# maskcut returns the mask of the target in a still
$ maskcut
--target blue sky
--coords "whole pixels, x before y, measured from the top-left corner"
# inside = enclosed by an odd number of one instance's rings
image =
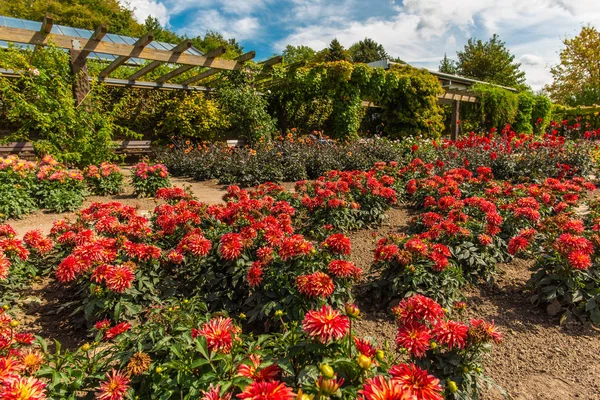
[[[384,45],[387,52],[416,66],[436,69],[445,52],[452,58],[464,45],[469,37],[487,39],[494,33],[498,33],[520,62],[527,75],[527,81],[536,91],[552,80],[548,68],[558,62],[558,52],[565,37],[576,35],[583,24],[591,24],[600,29],[600,0],[382,0],[160,0],[121,0],[134,9],[136,18],[142,21],[149,15],[157,17],[163,24],[180,33],[192,36],[204,34],[208,30],[217,30],[227,37],[234,37],[248,50],[257,50],[257,59],[264,59],[282,51],[286,44],[304,44],[320,50],[336,36],[345,47],[368,36]]]

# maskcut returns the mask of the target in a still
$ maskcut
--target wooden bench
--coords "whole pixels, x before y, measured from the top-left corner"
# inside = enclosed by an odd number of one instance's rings
[[[237,139],[235,140],[227,140],[227,146],[230,147],[241,147],[245,146],[246,142],[246,140],[244,139]]]
[[[116,147],[115,152],[119,154],[143,154],[151,152],[151,140],[124,140],[126,141],[119,142]]]
[[[0,155],[21,154],[29,154],[33,155],[34,151],[33,142],[13,142],[1,145],[0,146]]]
[[[151,140],[126,140],[121,142],[115,142],[116,147],[114,152],[121,154],[143,154],[151,152]],[[12,154],[23,155],[34,155],[35,153],[34,147],[32,142],[12,142],[4,145],[0,145],[0,155],[8,155]]]

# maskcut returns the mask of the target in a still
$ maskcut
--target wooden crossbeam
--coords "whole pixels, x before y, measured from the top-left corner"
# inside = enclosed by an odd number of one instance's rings
[[[185,65],[177,68],[173,70],[161,77],[155,81],[159,83],[163,83],[192,69],[196,67],[194,66]],[[210,58],[214,58],[224,54],[226,52],[226,48],[223,46],[219,46],[219,47],[205,54],[205,57]]]
[[[263,65],[263,63],[265,67],[269,67],[280,63],[283,61],[283,56],[276,56],[269,59],[259,63],[259,65]]]
[[[53,25],[53,19],[51,15],[47,14],[43,17],[43,19],[42,24],[40,32],[44,33],[46,35],[50,33]]]
[[[53,19],[51,15],[50,14],[46,14],[43,18],[42,24],[40,29],[40,33],[44,36],[46,36],[51,32],[53,24]],[[34,49],[34,53],[38,51],[39,47],[37,44]]]
[[[135,57],[135,53],[127,56],[119,56],[110,64],[103,70],[99,73],[99,78],[104,78],[109,76],[111,72],[112,72],[132,57]],[[135,49],[139,52],[150,43],[153,39],[153,34],[147,33],[142,37],[138,39],[134,45]]]
[[[100,41],[107,33],[107,28],[106,24],[102,24],[97,27],[92,35],[89,40],[98,41]],[[85,50],[80,53],[81,58],[82,57],[87,58],[91,52],[92,51],[86,50]]]
[[[56,34],[51,33],[45,36],[41,33],[25,29],[0,26],[0,40],[17,43],[21,43],[46,46],[51,43],[58,47],[70,50],[76,50],[87,51],[118,56],[125,56],[171,63],[176,63],[221,69],[226,70],[232,70],[236,68],[237,62],[233,60],[228,60],[220,58],[211,58],[183,53],[175,54],[171,51],[149,48],[147,47],[138,52],[134,46],[120,43],[113,43],[108,41],[88,40],[83,46],[79,44],[83,42],[81,37]],[[78,44],[76,47],[74,43]]]
[[[74,72],[81,70],[86,65],[86,61],[91,51],[87,50],[83,51],[78,51],[74,49],[70,49],[70,53],[77,54],[73,61],[72,66]],[[107,32],[107,28],[105,24],[100,24],[96,29],[89,40],[99,41],[105,36]]]
[[[214,75],[220,71],[216,69],[210,69],[205,71],[182,82],[183,85],[188,85]],[[236,63],[236,67],[233,69],[240,69],[244,62],[253,59],[255,56],[255,51],[251,51],[241,55],[234,59]]]
[[[158,61],[153,61],[130,76],[128,79],[133,81],[136,80],[152,71],[162,64],[164,62]],[[174,54],[182,53],[193,46],[191,40],[185,40],[171,50]]]

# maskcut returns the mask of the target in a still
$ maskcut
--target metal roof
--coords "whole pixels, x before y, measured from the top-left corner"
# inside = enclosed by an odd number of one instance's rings
[[[431,74],[441,79],[446,80],[453,81],[457,83],[461,83],[466,85],[481,84],[491,85],[503,88],[504,89],[512,91],[516,91],[515,88],[494,84],[487,82],[482,81],[464,77],[456,75],[444,73],[431,69],[427,69]],[[379,68],[389,69],[392,65],[396,65],[401,63],[394,62],[387,59],[384,59],[373,62],[367,64],[372,67]]]

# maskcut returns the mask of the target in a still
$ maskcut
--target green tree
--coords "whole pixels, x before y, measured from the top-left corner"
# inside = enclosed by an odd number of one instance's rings
[[[457,69],[456,62],[453,60],[448,58],[445,52],[444,57],[440,63],[438,70],[440,72],[454,75],[457,73]]]
[[[306,62],[310,62],[314,61],[315,57],[315,50],[307,46],[302,45],[296,46],[291,45],[287,45],[282,54],[286,64],[290,64],[303,61]]]
[[[198,36],[191,39],[194,46],[205,53],[222,46],[226,47],[226,52],[223,57],[226,58],[232,59],[242,54],[244,48],[234,39],[226,39],[219,33],[215,31],[207,31],[204,37]]]
[[[93,30],[102,23],[107,24],[108,31],[112,33],[134,36],[139,36],[143,30],[143,26],[134,19],[132,10],[122,6],[119,0],[12,0],[0,2],[0,15],[4,15],[31,20],[41,21],[46,14],[52,14],[55,23],[84,29]]]
[[[585,26],[577,36],[563,41],[565,46],[560,53],[560,63],[550,69],[553,76],[553,83],[545,88],[552,100],[571,106],[600,104],[600,32],[591,26]]]
[[[364,39],[352,45],[348,50],[350,54],[352,62],[359,63],[367,63],[380,60],[389,58],[389,56],[382,45],[369,38]]]
[[[156,17],[148,16],[145,21],[143,27],[144,33],[151,32],[154,36],[154,40],[169,43],[177,43],[181,40],[180,36],[169,30],[164,28],[160,23]]]
[[[471,38],[465,46],[463,51],[458,51],[457,73],[463,76],[491,83],[512,87],[524,87],[525,78],[525,74],[520,68],[521,64],[514,61],[515,58],[506,47],[505,43],[500,39],[498,35],[494,34],[489,40],[485,42]]]
[[[345,49],[337,39],[338,38],[334,38],[331,42],[327,50],[325,57],[325,61],[350,61],[350,56],[349,52]]]

